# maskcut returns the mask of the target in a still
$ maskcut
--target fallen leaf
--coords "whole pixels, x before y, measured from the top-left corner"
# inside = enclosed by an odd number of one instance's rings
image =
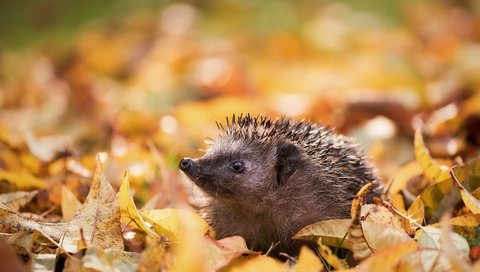
[[[350,249],[351,242],[346,238],[347,231],[351,221],[347,219],[336,219],[334,220],[325,220],[307,226],[300,230],[294,237],[294,239],[298,239],[317,242],[320,237],[325,245]],[[376,224],[368,221],[362,221],[362,227],[364,231],[364,235],[371,248],[377,251],[395,244],[407,241],[412,240],[403,230],[395,227]]]
[[[67,187],[63,185],[62,184],[61,191],[61,207],[63,219],[66,221],[68,221],[72,220],[75,214],[75,213],[79,211],[82,205],[82,203],[78,200],[73,192]]]
[[[295,270],[297,272],[315,272],[322,271],[323,267],[323,265],[320,260],[319,258],[312,250],[305,246],[303,246],[300,251],[297,264],[296,263]]]
[[[465,215],[454,217],[447,219],[451,225],[455,226],[468,227],[476,227],[480,225],[480,215],[476,215],[468,214],[466,215]],[[428,225],[432,227],[436,227],[440,226],[440,223],[435,223],[433,224]]]
[[[441,237],[440,242],[442,250],[450,261],[451,264],[455,271],[468,271],[470,267],[469,263],[469,257],[470,249],[467,242],[466,247],[468,250],[467,256],[458,251],[465,247],[466,240],[462,237],[462,239],[453,240],[453,233],[450,225],[448,220],[448,216],[443,215],[441,222]]]
[[[229,264],[233,260],[244,254],[250,254],[257,255],[261,253],[249,250],[245,241],[244,238],[239,236],[227,237],[217,241],[205,235],[205,245],[203,249],[204,258],[207,271],[216,271]]]
[[[19,191],[10,193],[2,194],[0,196],[0,203],[1,203],[10,210],[13,211],[17,211],[32,200],[38,192],[37,190],[29,192],[25,192]]]
[[[480,214],[480,200],[479,200],[472,195],[469,191],[464,188],[455,175],[455,174],[451,169],[450,174],[456,185],[460,190],[461,196],[464,203],[467,208],[474,214]]]
[[[120,224],[120,211],[115,192],[113,188],[104,175],[101,162],[97,159],[97,167],[94,176],[92,185],[85,201],[78,213],[76,213],[72,221],[68,223],[67,231],[64,238],[60,243],[63,249],[69,252],[77,252],[80,248],[76,245],[84,239],[87,245],[93,245],[103,249],[113,249],[124,250],[123,239]]]
[[[26,130],[24,134],[25,141],[31,153],[41,160],[45,162],[50,162],[57,158],[71,153],[72,141],[70,137],[66,136],[51,136],[39,138],[36,138],[30,130]]]
[[[39,188],[43,189],[48,187],[48,183],[34,176],[28,172],[24,170],[16,171],[9,171],[1,170],[0,168],[0,180],[5,180],[16,185],[20,191],[21,190],[33,188]]]
[[[31,270],[34,271],[55,271],[57,256],[56,254],[32,254],[31,257],[32,258],[31,263]]]
[[[357,193],[352,201],[351,212],[352,221],[348,229],[348,234],[347,236],[350,243],[350,249],[352,252],[355,260],[360,261],[364,259],[373,254],[373,250],[368,243],[364,235],[364,231],[362,227],[361,219],[362,203],[365,203],[367,194],[372,185],[370,182],[361,188]]]
[[[424,221],[425,213],[425,208],[423,202],[420,197],[417,197],[407,210],[406,215],[409,219],[411,224],[412,224],[411,228],[414,229],[418,228],[418,226],[422,226]]]
[[[203,234],[200,230],[202,229],[201,222],[192,216],[172,216],[172,214],[176,214],[176,210],[171,209],[171,210],[167,212],[163,211],[158,214],[165,219],[164,225],[161,228],[167,227],[173,225],[175,229],[171,234],[175,234],[177,236],[171,236],[179,242],[174,244],[173,252],[176,260],[171,270],[169,270],[174,272],[195,271],[209,271],[205,260],[203,251],[205,247],[205,242]]]
[[[444,235],[440,229],[428,226],[426,226],[418,230],[415,236],[420,247],[433,250],[422,251],[417,258],[419,258],[418,262],[420,263],[425,271],[430,271],[442,268],[451,270],[452,266],[448,258],[443,251],[442,243],[443,235]],[[448,232],[449,239],[458,252],[464,256],[457,256],[457,258],[468,258],[469,248],[467,241],[463,237],[456,233],[452,232]]]
[[[285,272],[289,271],[288,267],[283,264],[277,260],[273,258],[263,255],[258,255],[260,256],[255,256],[251,258],[245,258],[239,259],[233,262],[228,266],[224,269],[220,271],[237,272],[249,272],[268,271]]]
[[[412,178],[421,174],[422,174],[422,168],[418,161],[413,161],[399,168],[393,176],[394,177],[388,191],[389,195],[393,195],[397,193],[406,188],[406,187],[408,183]]]
[[[346,237],[347,232],[350,225],[351,220],[347,219],[335,219],[331,220],[325,220],[306,226],[299,231],[293,238],[303,240],[317,242],[320,237],[325,245],[335,247],[339,247],[348,249],[350,248],[350,244]]]
[[[328,264],[336,269],[340,270],[346,268],[346,266],[332,251],[329,247],[324,245],[319,241],[318,246],[319,252],[322,257]]]
[[[137,266],[135,256],[134,258],[134,253],[117,250],[106,250],[93,246],[87,249],[82,259],[82,263],[83,267],[100,271],[113,271],[117,272],[132,271],[136,271]]]
[[[411,241],[408,242],[401,243],[399,244],[393,245],[389,248],[387,248],[381,252],[370,257],[359,264],[355,271],[364,272],[372,272],[395,271],[400,271],[394,269],[398,264],[402,258],[403,258],[408,254],[418,249],[418,246],[415,242]]]
[[[157,209],[153,210],[140,211],[140,214],[146,222],[150,223],[158,234],[167,236],[173,241],[175,242],[180,240],[180,234],[182,231],[182,218],[188,218],[189,222],[191,220],[195,222],[194,226],[199,228],[194,230],[196,232],[201,234],[205,234],[212,231],[209,226],[197,213],[190,211],[186,210],[174,209]]]
[[[450,179],[449,173],[448,173],[447,169],[444,169],[434,161],[425,145],[421,132],[416,129],[414,139],[414,149],[417,162],[421,165],[424,174],[434,183],[441,182]]]
[[[174,260],[174,256],[167,251],[167,245],[165,241],[160,239],[157,239],[152,236],[146,236],[146,245],[145,249],[141,252],[140,259],[138,263],[137,270],[138,272],[161,271],[169,271],[170,267]]]
[[[129,181],[128,172],[125,172],[124,177],[119,190],[118,195],[118,202],[122,218],[127,219],[129,223],[133,221],[137,227],[144,231],[148,234],[154,236],[152,237],[160,238],[158,234],[153,231],[149,226],[147,226],[142,216],[137,209],[134,202],[132,197],[130,194],[130,185]]]
[[[61,239],[64,234],[65,228],[66,230],[67,223],[42,223],[31,220],[24,217],[15,212],[10,210],[4,206],[0,205],[0,222],[2,225],[11,227],[14,230],[19,230],[34,233],[32,232],[38,231],[43,234],[47,235],[57,242]]]

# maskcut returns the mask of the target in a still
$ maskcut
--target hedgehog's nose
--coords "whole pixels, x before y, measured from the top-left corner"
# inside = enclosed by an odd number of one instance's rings
[[[179,166],[179,168],[183,171],[187,170],[193,166],[194,162],[192,159],[188,158],[184,158],[180,161]]]

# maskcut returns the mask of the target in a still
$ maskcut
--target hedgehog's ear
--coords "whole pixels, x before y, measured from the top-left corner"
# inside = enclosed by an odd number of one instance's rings
[[[276,164],[277,180],[277,185],[280,185],[286,182],[286,181],[296,170],[300,160],[300,155],[301,153],[298,147],[291,143],[280,143],[277,149],[277,160]]]

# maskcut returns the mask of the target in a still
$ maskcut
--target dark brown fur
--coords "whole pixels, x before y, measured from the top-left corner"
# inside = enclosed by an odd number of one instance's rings
[[[207,196],[207,204],[201,207],[201,212],[217,233],[217,239],[240,234],[253,249],[266,251],[272,243],[280,241],[280,250],[292,253],[297,246],[290,238],[304,226],[324,219],[349,218],[351,201],[355,194],[365,183],[373,181],[377,178],[373,168],[352,139],[335,133],[328,128],[305,122],[298,122],[285,118],[274,120],[264,117],[253,117],[246,115],[227,119],[226,127],[218,123],[221,133],[202,158],[194,159],[183,159],[179,165],[182,170]]]

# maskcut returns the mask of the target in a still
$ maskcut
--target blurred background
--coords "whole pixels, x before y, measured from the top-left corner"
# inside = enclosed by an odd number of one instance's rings
[[[434,156],[449,158],[459,155],[466,159],[477,155],[480,141],[480,2],[474,0],[442,1],[387,1],[379,0],[357,1],[288,1],[284,0],[164,1],[25,0],[21,1],[3,1],[0,5],[0,113],[1,169],[27,168],[37,177],[49,179],[56,173],[58,158],[67,154],[92,170],[96,152],[106,151],[112,159],[109,172],[115,182],[119,181],[124,169],[128,169],[147,198],[157,191],[165,191],[165,180],[176,180],[178,158],[201,156],[206,135],[213,138],[217,135],[215,120],[223,121],[233,113],[261,114],[276,117],[283,115],[320,122],[359,140],[378,166],[382,175],[388,178],[403,164],[413,159],[413,126],[421,126]],[[27,153],[39,160],[28,159]]]

